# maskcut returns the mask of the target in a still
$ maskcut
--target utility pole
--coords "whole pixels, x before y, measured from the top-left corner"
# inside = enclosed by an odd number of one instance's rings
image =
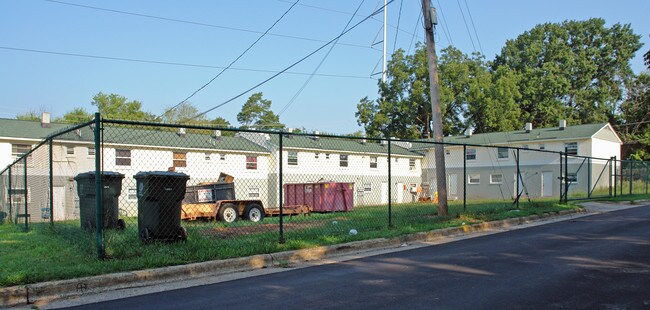
[[[386,49],[387,19],[387,0],[384,0],[383,15],[383,35],[382,48],[383,52],[382,67],[382,80],[381,78],[382,83],[386,83],[386,73],[387,69],[386,60]]]
[[[430,92],[432,111],[433,134],[435,145],[436,182],[438,195],[438,215],[448,215],[446,176],[444,152],[443,137],[442,118],[437,67],[437,59],[435,50],[434,31],[434,26],[437,25],[436,9],[431,7],[430,0],[422,0],[422,9],[424,20],[424,24],[428,55],[430,86]]]

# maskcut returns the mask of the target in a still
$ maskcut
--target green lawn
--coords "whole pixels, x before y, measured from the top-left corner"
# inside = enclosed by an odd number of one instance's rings
[[[123,230],[106,230],[105,239],[107,259],[101,260],[96,259],[95,234],[81,230],[78,221],[58,222],[51,226],[47,224],[31,224],[29,232],[24,232],[23,227],[10,224],[0,225],[0,286],[7,286],[133,270],[183,264],[204,261],[307,248],[382,237],[387,238],[408,234],[487,221],[544,213],[577,208],[573,205],[561,205],[555,200],[522,202],[518,210],[509,202],[498,202],[482,201],[468,203],[467,211],[463,212],[462,202],[451,202],[449,208],[450,216],[437,216],[437,208],[430,203],[409,203],[392,206],[392,226],[389,227],[388,206],[358,206],[352,211],[289,217],[283,218],[285,243],[279,244],[279,218],[266,218],[261,224],[241,221],[232,224],[210,221],[182,222],[189,235],[187,242],[166,243],[159,242],[143,245],[138,237],[137,218],[126,218],[127,228]],[[349,233],[353,228],[358,232],[355,236]]]

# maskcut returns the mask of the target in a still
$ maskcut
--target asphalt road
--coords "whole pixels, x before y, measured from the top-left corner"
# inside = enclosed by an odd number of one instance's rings
[[[390,309],[565,309],[650,309],[650,206],[590,216],[526,229],[517,230],[444,244],[354,260],[202,286],[85,305],[74,309],[305,309],[332,308],[373,309],[385,308]]]

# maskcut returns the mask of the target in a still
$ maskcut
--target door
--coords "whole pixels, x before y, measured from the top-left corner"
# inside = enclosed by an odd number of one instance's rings
[[[448,195],[451,196],[456,196],[458,195],[457,190],[458,187],[457,174],[449,174],[448,177],[447,183],[448,191]]]
[[[396,203],[402,203],[403,201],[403,194],[404,184],[402,183],[396,183],[396,192],[395,190],[396,196]]]
[[[53,211],[54,221],[60,221],[65,220],[65,187],[53,187]]]
[[[542,191],[542,197],[548,197],[553,196],[553,173],[549,171],[545,171],[543,172],[542,173],[542,180],[541,185],[542,183],[542,188],[541,193]]]
[[[382,184],[381,182],[381,203],[383,204],[387,204],[388,202],[388,183],[383,182]]]

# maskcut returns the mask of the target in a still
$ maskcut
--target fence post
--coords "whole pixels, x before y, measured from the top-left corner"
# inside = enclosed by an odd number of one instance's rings
[[[391,159],[392,156],[391,151],[391,141],[389,136],[388,141],[387,147],[388,153],[388,206],[388,210],[389,228],[393,227],[392,220],[392,192],[391,188],[392,188]]]
[[[95,203],[96,209],[96,241],[97,255],[99,259],[103,259],[105,255],[103,239],[103,228],[104,224],[103,215],[103,206],[102,202],[103,200],[102,193],[103,195],[101,172],[101,150],[100,148],[101,136],[100,132],[101,128],[100,114],[95,112],[94,121],[94,137],[95,159],[95,193],[96,199]]]
[[[463,212],[466,213],[466,202],[467,198],[466,195],[467,175],[466,162],[467,164],[466,157],[466,150],[467,145],[463,144]]]
[[[8,169],[8,192],[9,212],[9,219],[14,223],[16,222],[13,216],[12,209],[13,211],[12,192],[12,186],[11,179],[12,181],[12,176],[11,172],[12,168],[11,165]]]
[[[24,171],[24,209],[25,227],[25,231],[29,230],[28,224],[29,220],[28,213],[28,198],[27,167],[28,163],[27,162],[28,155],[24,155],[24,165],[23,169]]]
[[[612,174],[613,168],[612,170],[613,161],[611,156],[610,159],[608,161],[609,174],[608,181],[609,197],[613,196],[612,195],[612,181],[611,183],[612,178]]]
[[[515,157],[516,163],[516,208],[519,209],[519,201],[521,196],[520,193],[520,185],[519,187],[520,181],[520,175],[519,156],[519,149],[516,149],[516,159]]]
[[[645,166],[645,194],[648,194],[648,181],[649,173],[648,166],[648,162],[644,162]]]
[[[568,151],[569,153],[569,147],[568,149],[565,145],[564,150],[564,203],[569,203],[569,156]]]
[[[618,170],[618,164],[617,157],[615,156],[613,157],[614,171],[614,193],[614,197],[617,197],[618,193],[617,191],[618,173],[617,168]]]
[[[49,197],[50,223],[53,227],[53,217],[54,213],[53,209],[54,207],[53,200],[53,140],[50,138],[48,142],[49,146]]]
[[[591,196],[591,180],[592,176],[591,163],[591,159],[589,156],[587,159],[588,168],[587,173],[588,171],[587,189],[588,198],[592,197]]]
[[[629,161],[629,195],[632,195],[633,191],[633,173],[634,161]]]
[[[560,168],[559,177],[560,183],[559,181],[560,193],[560,203],[564,202],[563,201],[564,196],[563,185],[563,177],[564,173],[563,164],[563,156],[561,151],[560,153]]]
[[[283,174],[283,133],[282,130],[279,134],[279,173],[278,177],[279,187],[279,243],[284,245],[285,241],[283,231],[283,178],[282,180]]]

